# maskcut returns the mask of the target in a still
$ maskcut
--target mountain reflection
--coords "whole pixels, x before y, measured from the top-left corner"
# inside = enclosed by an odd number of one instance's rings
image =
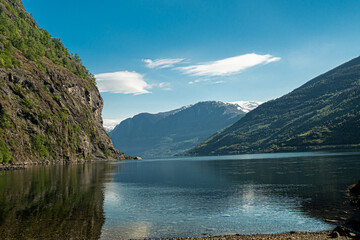
[[[189,236],[200,236],[204,233],[215,235],[238,233],[248,234],[255,233],[271,233],[291,231],[325,231],[334,227],[323,220],[327,218],[336,219],[347,217],[345,213],[351,208],[346,202],[344,190],[357,179],[360,167],[359,154],[342,155],[322,154],[311,155],[299,153],[292,156],[278,154],[274,155],[264,155],[264,158],[250,159],[236,159],[234,155],[228,160],[227,156],[219,157],[192,158],[137,161],[117,164],[121,169],[114,170],[112,182],[106,183],[104,207],[106,221],[103,227],[101,239],[151,238]],[[140,229],[135,231],[128,229]]]
[[[323,221],[325,218],[344,217],[343,212],[349,210],[349,204],[342,204],[346,201],[344,190],[357,179],[360,168],[360,154],[331,156],[304,156],[300,153],[299,156],[267,155],[268,156],[283,156],[278,158],[237,159],[225,157],[195,159],[187,158],[174,160],[134,161],[115,163],[103,163],[63,166],[35,167],[22,171],[0,172],[0,239],[130,239],[193,236],[202,236],[205,232],[209,235],[267,233],[294,231],[320,231],[329,230],[334,227]]]
[[[104,222],[103,199],[103,186],[107,165],[103,164],[83,164],[79,165],[40,167],[32,167],[22,171],[0,172],[0,235],[1,239],[99,239]]]
[[[171,191],[173,198],[177,198],[177,205],[191,206],[196,209],[203,209],[207,213],[211,211],[221,211],[229,207],[226,203],[235,196],[244,195],[240,198],[242,202],[246,202],[250,195],[257,198],[261,195],[272,196],[282,201],[283,198],[300,200],[298,207],[303,208],[302,212],[321,219],[330,218],[335,215],[342,215],[343,211],[350,207],[344,203],[344,192],[349,185],[357,181],[360,167],[359,154],[353,155],[316,156],[276,158],[268,159],[234,159],[226,160],[226,157],[219,157],[219,160],[184,160],[144,161],[125,164],[123,169],[114,172],[114,182],[133,185],[141,187],[141,191],[127,191],[125,195],[142,202],[141,206],[148,206],[156,198],[166,198]]]
[[[201,161],[195,162],[199,168],[206,169],[207,175],[225,180],[231,185],[235,185],[243,183],[251,183],[264,194],[276,196],[280,198],[284,197],[302,200],[299,206],[304,214],[321,219],[345,218],[349,215],[345,213],[352,209],[345,197],[345,190],[358,179],[360,166],[360,155],[355,153],[354,154],[334,155],[318,156],[294,157],[274,159],[261,159],[229,160],[225,163],[222,161]]]

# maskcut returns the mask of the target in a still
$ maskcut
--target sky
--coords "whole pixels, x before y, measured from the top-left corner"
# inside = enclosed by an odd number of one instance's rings
[[[322,0],[313,1],[305,0],[257,0],[253,1],[231,0],[111,0],[98,1],[90,0],[65,0],[59,1],[37,0],[22,0],[26,10],[31,13],[41,28],[46,29],[54,37],[59,37],[71,53],[78,53],[84,64],[97,77],[97,84],[104,101],[103,116],[105,125],[114,125],[124,119],[142,112],[156,113],[171,110],[202,101],[212,100],[229,102],[238,101],[258,101],[263,102],[280,97],[305,83],[309,80],[359,55],[360,51],[360,0]]]

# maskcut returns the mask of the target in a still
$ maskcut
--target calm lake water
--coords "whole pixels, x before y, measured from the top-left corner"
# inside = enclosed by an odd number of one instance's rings
[[[360,179],[360,153],[287,153],[285,154],[267,154],[212,157],[195,157],[128,161],[115,163],[102,163],[66,166],[34,167],[25,170],[6,172],[0,172],[0,239],[131,239],[189,236],[218,235],[240,233],[273,233],[293,231],[320,231],[333,229],[333,225],[328,224],[323,220],[346,217],[353,211],[346,201],[345,189]]]

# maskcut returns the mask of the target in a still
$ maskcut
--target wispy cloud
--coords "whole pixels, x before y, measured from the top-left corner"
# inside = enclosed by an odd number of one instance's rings
[[[181,58],[176,58],[174,59],[166,58],[164,59],[157,59],[153,60],[149,59],[143,59],[142,61],[146,63],[146,67],[151,68],[167,68],[172,67],[176,64],[181,62],[185,59]]]
[[[158,88],[162,90],[168,91],[172,90],[171,85],[171,83],[169,82],[161,82],[159,83],[153,83],[151,84],[151,88]]]
[[[204,83],[210,85],[225,83],[225,81],[212,79],[210,78],[206,78],[204,79],[197,79],[193,81],[189,81],[188,84],[191,85],[199,83]]]
[[[213,82],[213,84],[221,84],[226,82],[224,81],[220,81],[222,80]]]
[[[258,65],[263,64],[267,64],[273,62],[281,60],[279,57],[274,57],[268,54],[266,55],[260,55],[253,53],[250,54],[247,54],[228,58],[220,60],[210,62],[202,64],[192,65],[183,67],[179,67],[175,68],[186,74],[194,76],[205,76],[209,77],[218,76],[223,76],[235,74],[240,72],[248,68]]]
[[[118,71],[120,72],[103,73],[95,75],[97,81],[97,85],[101,93],[102,92],[120,93],[127,94],[132,94],[137,95],[141,94],[150,93],[147,89],[151,89],[151,85],[148,84],[144,79],[144,75],[140,74],[136,72],[122,71]]]
[[[192,84],[204,82],[208,82],[212,80],[209,78],[205,78],[203,79],[197,79],[193,81],[189,81],[188,84],[192,85]]]
[[[158,87],[164,90],[168,91],[172,90],[171,85],[169,82],[162,82],[158,84]]]

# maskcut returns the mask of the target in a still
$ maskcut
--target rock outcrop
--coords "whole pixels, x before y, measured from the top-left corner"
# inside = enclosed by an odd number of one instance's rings
[[[92,75],[86,69],[77,55],[70,55],[59,39],[54,39],[44,29],[39,29],[36,23],[23,7],[21,1],[0,0],[0,19],[1,23],[0,36],[0,104],[0,163],[13,162],[53,162],[64,161],[68,162],[98,159],[128,159],[129,157],[115,149],[110,138],[102,126],[102,113],[103,102]]]
[[[360,179],[357,184],[353,187],[350,190],[350,191],[353,195],[353,197],[350,201],[351,204],[356,207],[360,209]]]

